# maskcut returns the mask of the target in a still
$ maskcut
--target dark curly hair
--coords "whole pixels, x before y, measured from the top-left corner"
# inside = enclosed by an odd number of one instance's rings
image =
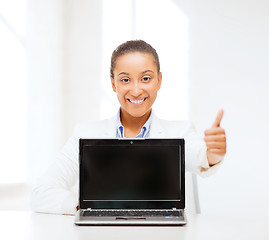
[[[155,49],[149,44],[142,40],[130,40],[132,41],[128,41],[120,45],[114,50],[112,54],[111,59],[110,75],[113,79],[114,77],[114,71],[116,63],[117,58],[127,53],[132,52],[137,52],[148,53],[153,55],[155,61],[154,61],[157,67],[158,73],[160,72],[160,64],[158,55]]]

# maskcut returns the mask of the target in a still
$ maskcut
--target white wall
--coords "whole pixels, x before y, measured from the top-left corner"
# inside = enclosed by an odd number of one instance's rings
[[[269,213],[269,179],[268,175],[269,163],[268,151],[269,141],[269,109],[267,105],[269,101],[268,91],[269,87],[269,73],[268,69],[269,61],[269,1],[246,1],[242,0],[232,1],[194,0],[189,4],[184,1],[176,1],[186,12],[189,17],[190,25],[190,51],[189,74],[190,85],[189,96],[190,119],[194,120],[200,132],[211,126],[219,108],[224,108],[225,113],[222,125],[225,129],[227,134],[228,153],[222,168],[216,175],[206,179],[199,179],[199,184],[202,212],[238,212],[243,213],[250,209],[255,213]]]

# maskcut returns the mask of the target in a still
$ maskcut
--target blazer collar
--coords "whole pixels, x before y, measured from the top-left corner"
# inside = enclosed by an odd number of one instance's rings
[[[163,124],[161,120],[156,116],[154,111],[152,109],[152,120],[151,124],[149,137],[152,138],[165,138],[165,132]]]
[[[163,123],[155,114],[155,113],[152,109],[152,121],[151,121],[149,137],[152,138],[165,138],[166,135],[165,134]],[[117,119],[117,115],[112,118],[105,120],[106,122],[105,121],[104,137],[107,138],[115,138],[116,136]]]

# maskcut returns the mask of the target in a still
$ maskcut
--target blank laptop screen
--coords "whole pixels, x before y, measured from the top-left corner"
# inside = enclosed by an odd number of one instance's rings
[[[180,178],[181,166],[179,157],[181,156],[181,146],[176,145],[172,146],[155,145],[153,146],[148,145],[126,146],[106,146],[102,145],[90,146],[85,145],[82,149],[82,154],[81,171],[82,175],[80,187],[80,194],[83,198],[83,201],[137,201],[143,200],[150,201],[158,201],[167,200],[176,201],[181,199],[182,182]]]

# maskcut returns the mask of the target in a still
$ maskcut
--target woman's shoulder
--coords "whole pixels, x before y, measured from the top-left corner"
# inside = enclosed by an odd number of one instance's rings
[[[192,122],[188,120],[168,120],[159,118],[156,116],[153,117],[152,123],[153,131],[163,131],[168,136],[174,137],[176,136],[180,136],[182,137],[188,134],[192,131],[194,130],[194,126]]]
[[[74,135],[80,138],[99,138],[103,136],[103,135],[107,133],[108,129],[110,129],[115,125],[115,121],[116,117],[112,117],[107,119],[95,121],[82,122],[76,125],[75,129],[74,130]]]
[[[192,125],[192,122],[188,120],[170,120],[159,118],[154,112],[153,119],[154,122],[163,126],[171,127],[172,128],[181,126],[182,127],[186,127]]]

